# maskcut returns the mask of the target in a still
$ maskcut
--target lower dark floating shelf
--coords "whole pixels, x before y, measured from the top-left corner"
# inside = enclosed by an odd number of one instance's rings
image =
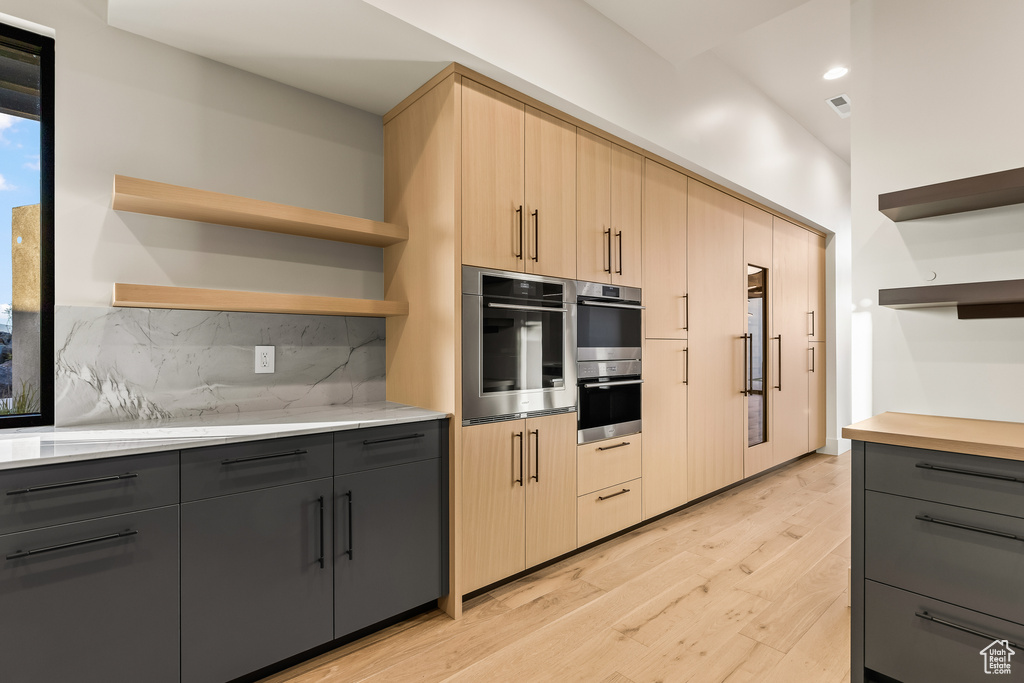
[[[897,309],[956,306],[959,319],[974,319],[1024,317],[1024,280],[1006,280],[1002,281],[981,282],[885,289],[879,290],[878,305]]]

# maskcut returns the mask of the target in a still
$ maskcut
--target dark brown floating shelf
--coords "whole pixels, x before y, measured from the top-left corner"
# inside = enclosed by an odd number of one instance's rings
[[[896,222],[958,213],[1015,204],[1024,203],[1024,167],[878,195],[879,211]]]
[[[878,305],[897,309],[956,306],[959,319],[1024,317],[1024,280],[999,281],[981,282],[885,289],[879,290]]]

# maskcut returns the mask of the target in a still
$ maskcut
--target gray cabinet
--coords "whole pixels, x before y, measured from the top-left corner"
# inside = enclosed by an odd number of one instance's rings
[[[1024,643],[1024,594],[1020,578],[1024,572],[1024,462],[855,441],[853,446],[852,569],[851,618],[852,682],[897,680],[903,683],[987,680],[985,652],[994,641],[1006,640],[1017,652]],[[1024,681],[1024,667],[1013,661],[1010,673],[1000,672],[999,680]]]
[[[278,470],[281,480],[292,481],[296,470],[283,461],[308,456],[263,457],[301,450],[312,451],[323,435],[307,443],[284,440],[250,443],[248,448],[199,449],[183,452],[183,490],[186,470],[205,472],[211,482],[198,477],[192,488],[210,493],[238,465],[249,469],[245,479],[256,481],[263,488],[182,503],[181,508],[181,567],[182,681],[186,683],[219,683],[241,676],[333,640],[333,601],[331,477],[273,486],[275,479],[258,469]],[[331,472],[330,448],[318,455],[319,462],[305,463],[303,471],[314,473]]]
[[[52,683],[63,680],[79,683],[176,683],[179,679],[179,573],[177,505],[46,527],[0,536],[0,680],[22,683]]]

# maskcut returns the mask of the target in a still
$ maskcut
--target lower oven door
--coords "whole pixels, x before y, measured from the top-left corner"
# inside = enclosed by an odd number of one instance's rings
[[[580,382],[578,388],[578,443],[583,444],[610,438],[641,432],[641,397],[643,380],[636,376],[600,378]]]

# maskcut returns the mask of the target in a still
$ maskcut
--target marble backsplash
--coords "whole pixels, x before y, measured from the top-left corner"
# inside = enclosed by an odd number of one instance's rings
[[[122,308],[57,306],[55,312],[55,421],[58,426],[175,417],[381,401],[385,399],[385,319],[371,318]],[[254,374],[254,349],[256,345],[275,345],[275,374]]]

